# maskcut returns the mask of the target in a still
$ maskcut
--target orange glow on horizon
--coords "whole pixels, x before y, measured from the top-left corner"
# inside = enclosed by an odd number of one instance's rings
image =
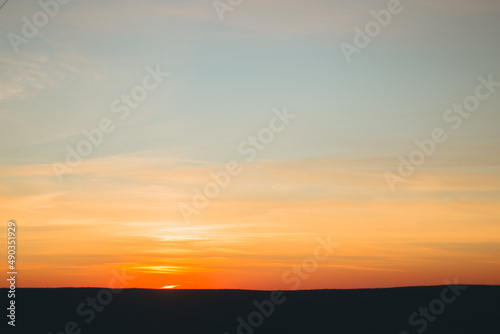
[[[135,277],[127,281],[125,288],[174,289],[222,289],[289,290],[294,277],[283,280],[283,275],[314,254],[318,239],[330,235],[339,248],[301,281],[298,289],[349,288],[366,288],[444,284],[444,280],[452,280],[456,277],[465,284],[500,284],[500,260],[498,256],[500,241],[500,204],[492,198],[484,201],[450,197],[445,200],[436,200],[431,194],[441,191],[460,194],[462,189],[489,188],[500,184],[500,179],[492,176],[487,184],[469,175],[455,175],[460,184],[448,182],[446,187],[437,182],[425,181],[410,183],[396,201],[388,195],[379,173],[360,171],[352,172],[329,170],[327,162],[315,166],[303,161],[282,161],[290,169],[285,173],[272,173],[278,167],[266,162],[245,166],[246,173],[233,180],[230,188],[187,224],[182,219],[177,204],[189,202],[189,198],[169,186],[170,180],[208,173],[202,167],[198,170],[131,168],[127,161],[122,161],[115,171],[98,159],[88,162],[77,171],[84,173],[100,173],[96,180],[82,181],[78,177],[56,187],[51,192],[27,196],[16,194],[16,188],[9,197],[0,197],[0,209],[10,217],[15,217],[20,231],[23,253],[18,260],[23,272],[22,287],[107,287],[114,278],[113,272],[119,271]],[[29,182],[48,170],[50,166],[30,166],[17,170],[20,182]],[[280,196],[264,193],[252,185],[256,182],[263,185],[281,184],[277,192]],[[323,196],[312,196],[307,191],[312,185],[341,190],[328,192]],[[135,181],[124,184],[109,182],[105,188],[101,180],[114,180],[115,175]],[[352,188],[352,195],[343,194],[346,187]],[[0,172],[9,171],[12,167],[0,166]],[[288,196],[290,186],[299,189]],[[103,190],[95,193],[96,186]],[[423,183],[429,188],[421,190]]]

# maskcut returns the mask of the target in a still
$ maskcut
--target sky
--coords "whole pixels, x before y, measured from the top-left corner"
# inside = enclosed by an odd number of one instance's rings
[[[500,112],[500,87],[483,82],[500,82],[500,3],[496,0],[460,1],[402,0],[397,14],[348,60],[341,47],[343,42],[355,47],[356,26],[362,31],[374,18],[371,12],[387,11],[390,1],[314,0],[244,1],[219,15],[212,1],[120,1],[75,0],[52,7],[52,17],[41,13],[39,1],[8,1],[0,11],[0,210],[6,233],[8,220],[17,221],[19,287],[105,287],[118,269],[134,276],[128,287],[275,289],[366,288],[442,284],[446,280],[470,284],[500,284]],[[428,141],[436,130],[445,136],[411,173],[401,175],[400,157],[407,160],[418,148],[415,141]],[[320,240],[332,240],[336,248],[304,275],[292,271],[314,257]],[[489,96],[464,117],[449,108],[472,101],[478,88]],[[204,192],[214,186],[213,173],[229,177],[210,199]],[[33,34],[24,24],[48,18]],[[7,255],[2,251],[0,269],[6,269]],[[87,153],[68,159],[68,151]],[[252,138],[264,138],[252,150]],[[299,287],[289,283],[294,276],[301,282]],[[95,145],[83,133],[93,133]]]

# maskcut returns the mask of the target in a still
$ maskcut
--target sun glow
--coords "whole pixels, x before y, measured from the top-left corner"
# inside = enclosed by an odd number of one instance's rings
[[[169,285],[167,286],[163,286],[162,289],[172,289],[180,285]]]

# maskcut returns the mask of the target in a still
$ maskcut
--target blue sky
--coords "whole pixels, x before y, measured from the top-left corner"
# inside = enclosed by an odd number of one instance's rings
[[[2,93],[3,117],[18,123],[3,122],[4,148],[38,145],[40,163],[44,162],[86,127],[91,126],[109,111],[109,102],[138,83],[147,65],[159,64],[172,75],[166,84],[152,94],[131,119],[108,140],[146,142],[143,147],[158,145],[165,147],[190,144],[194,149],[212,152],[226,160],[221,141],[231,145],[267,119],[273,107],[287,106],[302,116],[293,136],[300,139],[300,146],[290,134],[286,141],[295,147],[278,151],[296,157],[316,151],[318,143],[328,144],[332,152],[351,150],[367,153],[363,146],[373,150],[373,140],[379,142],[380,154],[387,154],[435,125],[444,109],[473,90],[477,76],[498,73],[500,49],[498,38],[497,4],[493,1],[433,3],[429,1],[403,2],[404,9],[349,66],[340,51],[339,42],[352,42],[354,25],[362,27],[370,20],[369,12],[386,8],[386,2],[315,1],[311,2],[289,1],[243,3],[221,23],[209,1],[147,1],[140,3],[103,1],[72,1],[61,10],[19,54],[13,53],[6,38],[2,39],[3,86],[19,92],[17,97]],[[33,3],[8,3],[2,13],[2,32],[20,32],[21,18],[40,9]],[[492,136],[498,113],[493,112],[495,104],[490,100],[480,118],[471,121],[470,130],[477,121]],[[16,153],[9,153],[4,159],[14,164]],[[15,144],[6,139],[15,133],[18,137]],[[161,129],[150,129],[162,123]]]

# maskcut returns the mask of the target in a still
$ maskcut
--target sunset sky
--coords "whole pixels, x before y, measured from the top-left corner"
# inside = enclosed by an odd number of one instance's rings
[[[374,19],[369,12],[387,9],[388,1],[314,0],[245,0],[220,20],[210,0],[74,1],[59,7],[59,12],[15,53],[7,34],[22,34],[23,16],[30,20],[41,9],[37,1],[9,1],[0,11],[0,207],[3,237],[10,219],[17,221],[19,287],[107,286],[116,269],[135,276],[128,287],[290,289],[282,275],[313,255],[320,239],[332,239],[339,247],[301,282],[300,289],[382,287],[443,284],[445,280],[471,284],[500,284],[500,86],[455,130],[442,118],[448,109],[474,94],[482,76],[500,83],[500,1],[401,0],[403,11],[348,63],[339,46],[343,42],[353,44],[355,29]],[[398,173],[399,156],[408,157],[416,148],[415,140],[428,139],[435,128],[442,128],[448,138],[393,192],[384,173]],[[186,221],[178,207],[192,206],[194,189],[202,189],[231,161],[237,161],[241,172],[203,209]],[[81,132],[97,129],[104,118],[112,121],[114,127],[79,165],[58,178],[53,163],[65,164],[68,147],[75,149],[86,138]],[[168,73],[123,120],[112,106],[113,102],[144,83],[144,77],[157,68]],[[263,130],[283,111],[294,116],[252,160],[242,153],[240,145]],[[3,240],[0,269],[5,272],[7,259]]]

